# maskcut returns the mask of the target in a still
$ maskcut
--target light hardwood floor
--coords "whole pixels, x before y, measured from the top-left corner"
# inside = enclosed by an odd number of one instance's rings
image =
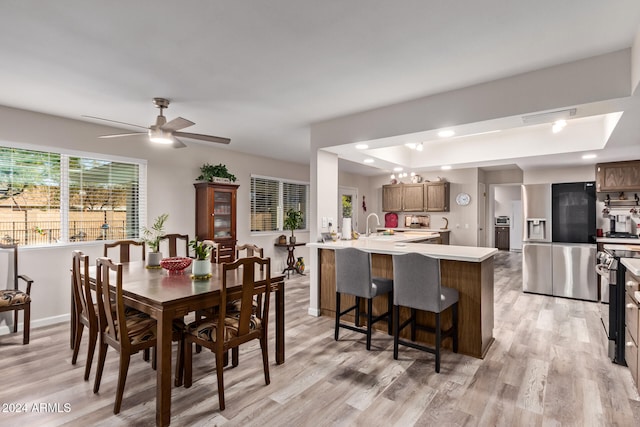
[[[333,319],[308,317],[308,277],[295,276],[286,284],[286,364],[274,365],[273,342],[270,346],[271,384],[265,387],[258,345],[242,349],[240,367],[225,370],[226,411],[220,412],[218,408],[213,356],[209,351],[194,355],[194,385],[191,389],[174,388],[172,394],[172,426],[388,426],[442,426],[446,425],[489,426],[640,426],[640,399],[627,368],[612,364],[607,358],[597,304],[573,300],[526,294],[521,291],[521,263],[519,254],[500,252],[496,259],[495,288],[495,340],[484,361],[444,351],[440,375],[435,373],[433,355],[401,347],[399,361],[392,360],[392,338],[380,332],[374,334],[371,352],[365,350],[364,335],[342,330],[340,342],[333,341]],[[0,425],[17,426],[49,425],[152,426],[155,421],[155,374],[139,355],[132,357],[121,413],[112,414],[117,374],[117,354],[109,350],[100,393],[94,396],[92,389],[95,365],[89,383],[82,380],[86,351],[83,344],[77,366],[71,366],[67,323],[51,327],[34,329],[28,346],[21,346],[21,335],[0,337],[0,404],[17,403],[26,404],[28,413],[0,413]],[[59,404],[61,412],[33,412],[33,403]],[[70,412],[64,412],[64,403],[70,404]]]

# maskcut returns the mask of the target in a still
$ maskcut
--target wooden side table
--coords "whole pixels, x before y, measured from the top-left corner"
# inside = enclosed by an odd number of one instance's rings
[[[287,278],[289,278],[291,271],[297,272],[303,275],[303,273],[299,272],[295,267],[296,259],[294,253],[296,246],[303,246],[307,243],[287,243],[285,244],[277,243],[273,245],[276,247],[285,247],[288,251],[287,263],[287,267],[281,273],[287,273]]]

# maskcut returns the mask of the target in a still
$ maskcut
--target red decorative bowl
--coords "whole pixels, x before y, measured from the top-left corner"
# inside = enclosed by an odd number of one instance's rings
[[[182,274],[185,269],[190,266],[192,262],[192,258],[182,257],[171,257],[169,258],[165,258],[160,261],[160,266],[164,269],[168,270],[168,274]]]

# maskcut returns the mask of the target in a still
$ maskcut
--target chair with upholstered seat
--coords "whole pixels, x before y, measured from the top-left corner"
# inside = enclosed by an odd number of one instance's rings
[[[458,303],[459,295],[457,289],[441,286],[440,261],[435,258],[415,253],[406,254],[393,256],[394,286],[394,359],[398,359],[398,348],[399,344],[435,354],[435,371],[440,372],[440,351],[442,340],[450,336],[453,341],[453,351],[457,353],[458,347]],[[424,330],[435,334],[435,349],[416,343],[416,330]],[[416,322],[417,310],[427,311],[435,314],[435,327],[421,325]],[[446,330],[442,330],[441,313],[450,307],[452,311],[452,326]],[[399,336],[401,330],[411,324],[411,341],[401,340]],[[400,307],[407,307],[411,309],[410,317],[401,324],[399,315]]]
[[[187,326],[184,346],[185,367],[184,382],[186,389],[192,385],[192,344],[196,343],[213,351],[215,355],[216,371],[218,383],[218,392],[220,411],[225,409],[223,370],[225,364],[224,357],[229,349],[234,349],[245,343],[255,339],[259,340],[262,353],[263,368],[266,386],[270,383],[268,360],[267,340],[270,287],[270,258],[264,258],[250,257],[237,260],[235,262],[222,264],[222,284],[220,292],[220,305],[215,318],[208,318],[193,322]],[[239,311],[232,313],[227,313],[228,276],[242,274],[242,290]],[[263,295],[263,305],[253,314],[254,295]],[[262,268],[265,286],[256,286],[256,269]]]
[[[168,253],[164,253],[169,257],[173,257],[182,256],[189,257],[189,236],[186,234],[167,234],[159,237],[160,244],[161,250],[163,246],[168,247]],[[181,240],[185,243],[180,243],[179,247],[177,242]],[[178,249],[184,245],[184,251]]]
[[[371,254],[355,248],[341,248],[335,250],[336,300],[335,341],[339,339],[339,327],[366,334],[366,349],[371,350],[372,325],[381,320],[388,320],[388,334],[392,335],[392,309],[393,279],[373,277],[371,270]],[[377,316],[373,317],[373,299],[377,296],[388,294],[388,311]],[[341,294],[355,295],[355,304],[341,311]],[[360,309],[361,299],[367,299],[366,328],[360,328],[360,320],[361,314]],[[355,311],[355,325],[341,323],[340,318],[351,311]]]
[[[99,339],[100,338],[98,363],[94,386],[94,393],[98,393],[105,362],[107,350],[110,346],[120,353],[120,361],[114,413],[119,413],[131,355],[143,350],[155,347],[157,343],[157,325],[156,320],[143,313],[136,310],[127,311],[124,304],[122,284],[122,263],[115,264],[109,258],[98,258],[97,262],[96,283],[96,294],[98,305]],[[181,383],[182,366],[176,366],[176,384]],[[108,309],[111,305],[112,294],[114,294],[115,302],[114,310]],[[111,285],[110,273],[115,275],[115,284]],[[177,364],[183,359],[180,353],[177,359]],[[110,289],[113,285],[115,290]],[[184,345],[180,341],[180,346]]]
[[[18,246],[14,244],[0,244],[0,269],[3,277],[7,278],[7,283],[0,283],[3,287],[0,290],[0,313],[13,311],[13,332],[17,334],[18,328],[19,312],[23,310],[23,344],[28,344],[30,337],[30,308],[31,298],[30,294],[33,281],[30,277],[18,274]],[[24,282],[27,288],[23,291],[19,289],[19,284]]]
[[[119,257],[117,258],[119,263],[126,263],[131,261],[131,247],[139,247],[141,250],[141,258],[144,262],[146,255],[146,248],[145,242],[141,241],[127,240],[121,240],[110,243],[105,243],[104,248],[103,257],[109,257],[109,249],[118,248]],[[113,256],[109,258],[115,259]]]
[[[89,377],[96,344],[98,336],[98,320],[97,307],[93,302],[89,279],[89,257],[85,255],[80,251],[73,251],[72,266],[73,295],[75,308],[76,320],[72,364],[76,364],[83,332],[85,325],[88,329],[89,335],[88,350],[86,364],[84,374],[84,380],[87,381]]]

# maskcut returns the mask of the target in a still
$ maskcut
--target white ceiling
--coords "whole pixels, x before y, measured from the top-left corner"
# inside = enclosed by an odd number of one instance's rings
[[[630,47],[640,24],[640,2],[636,0],[510,1],[387,1],[365,0],[335,1],[300,0],[242,1],[205,0],[180,2],[151,0],[96,2],[81,0],[39,1],[25,0],[0,2],[0,104],[82,120],[82,114],[148,126],[154,122],[157,111],[150,102],[153,97],[170,98],[169,119],[180,115],[197,123],[185,131],[231,137],[229,149],[304,163],[309,162],[309,124],[353,113]],[[512,159],[484,159],[484,165],[513,164]],[[621,121],[640,123],[640,108],[635,108],[635,121],[626,112]],[[536,165],[536,152],[526,158]],[[560,165],[564,156],[555,156]]]

